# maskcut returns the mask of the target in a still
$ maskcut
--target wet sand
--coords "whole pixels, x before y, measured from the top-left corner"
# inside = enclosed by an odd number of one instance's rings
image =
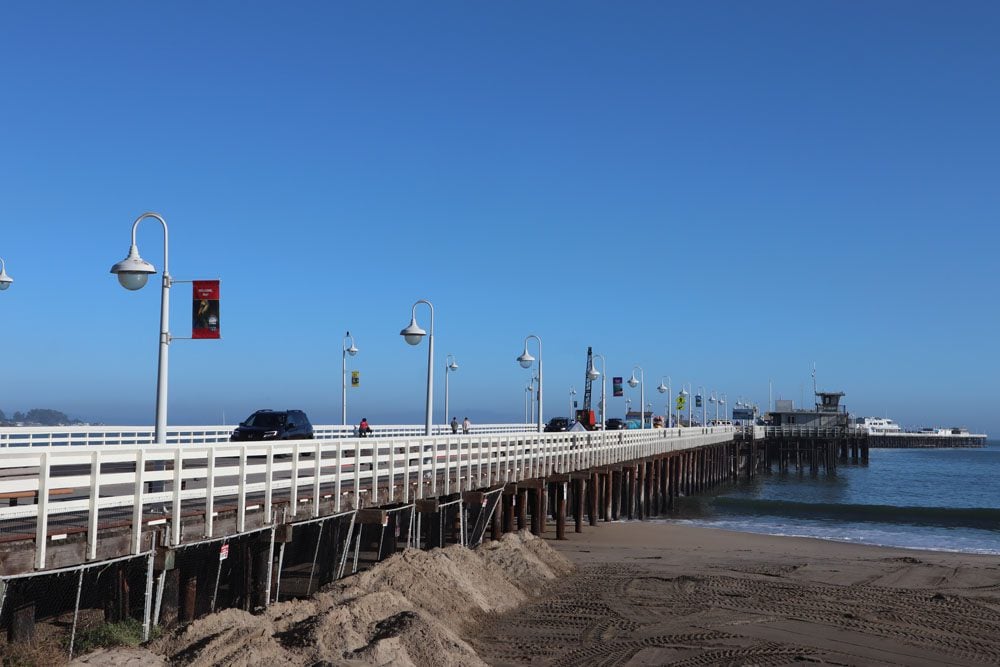
[[[650,522],[632,522],[585,527],[583,534],[568,533],[568,541],[548,543],[579,566],[578,571],[556,580],[544,596],[510,612],[490,618],[470,641],[481,658],[492,665],[781,665],[810,664],[934,666],[1000,664],[1000,557],[863,546],[815,539],[765,536]]]

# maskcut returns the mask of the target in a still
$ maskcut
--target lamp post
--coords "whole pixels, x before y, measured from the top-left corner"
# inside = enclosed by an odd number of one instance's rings
[[[693,423],[692,418],[693,400],[688,400],[688,426],[691,427]],[[693,392],[693,383],[688,383],[688,387],[689,395]]]
[[[535,390],[535,378],[531,378],[531,380],[524,389],[524,423],[529,424],[535,420],[535,414],[534,403],[531,399],[531,395]]]
[[[601,428],[604,429],[606,424],[606,360],[603,354],[595,353],[593,357],[600,357],[602,362],[602,369],[599,373],[594,366],[594,361],[592,357],[590,369],[587,372],[587,376],[591,381],[600,376],[602,381],[601,386],[600,412],[601,416]]]
[[[719,402],[721,406],[725,406],[727,403],[727,394],[723,393],[720,398]],[[727,422],[729,418],[724,407],[723,408],[722,415]]]
[[[707,405],[704,386],[699,386],[699,395],[701,398],[702,406],[703,410],[702,427],[706,427],[707,417]]]
[[[644,371],[640,366],[635,365],[632,372],[632,375],[628,381],[630,387],[634,388],[638,385],[640,385],[640,428],[645,429],[645,406],[644,383]],[[639,380],[635,376],[635,370],[639,369],[640,376]]]
[[[413,304],[411,311],[411,323],[399,333],[409,345],[418,345],[424,336],[428,334],[428,358],[426,399],[425,432],[426,437],[432,435],[433,380],[433,363],[434,309],[432,304],[423,298]],[[430,325],[429,334],[419,327],[415,318],[416,306],[422,303],[426,304],[430,312]]]
[[[346,375],[346,359],[348,354],[353,357],[357,354],[358,349],[355,345],[354,339],[350,332],[346,332],[343,342],[342,351],[342,424],[347,425],[347,411],[346,390],[347,386]],[[350,337],[350,347],[347,346],[347,341]]]
[[[168,268],[168,227],[162,216],[152,212],[148,212],[139,216],[132,225],[130,250],[127,257],[113,266],[109,272],[117,275],[119,283],[128,290],[135,291],[144,287],[150,275],[156,273],[155,268],[140,257],[136,244],[136,229],[140,222],[147,218],[156,219],[162,225],[164,244],[164,255],[161,290],[160,327],[155,418],[155,440],[158,445],[166,445],[167,398],[168,384],[168,348],[171,338],[169,332],[169,292],[172,282]],[[151,491],[160,489],[154,489],[151,485]]]
[[[543,432],[543,375],[542,344],[540,339],[537,335],[531,334],[525,338],[524,345],[524,351],[517,359],[518,363],[525,369],[531,368],[535,358],[528,352],[528,340],[532,338],[536,340],[538,348],[538,384],[537,388],[538,404],[537,425],[539,433]]]
[[[446,384],[445,393],[444,420],[445,424],[449,423],[447,417],[449,410],[449,375],[450,373],[458,370],[458,366],[452,354],[448,354],[446,357],[445,372]]]
[[[686,402],[689,394],[685,387],[686,385],[682,384],[681,390],[679,392],[679,396],[685,397]],[[678,426],[682,425],[682,410],[679,406],[677,409],[678,417]],[[690,416],[689,418],[689,422],[688,426],[690,426]]]
[[[667,393],[666,413],[667,423],[664,427],[671,428],[672,415],[673,411],[672,404],[672,393],[671,380],[669,376],[662,376],[661,379],[661,384],[657,387],[657,391],[662,394]],[[663,379],[665,377],[668,382],[664,384]]]
[[[8,289],[13,282],[13,279],[6,273],[5,268],[5,264],[3,258],[0,258],[0,291]]]
[[[571,386],[569,392],[569,406],[568,421],[574,421],[573,400],[577,393],[575,387]]]
[[[709,398],[709,402],[715,404],[715,424],[718,425],[718,400],[715,391],[713,390]]]

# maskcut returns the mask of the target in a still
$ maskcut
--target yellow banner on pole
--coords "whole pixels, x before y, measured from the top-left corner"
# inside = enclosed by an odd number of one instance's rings
[[[351,387],[360,387],[360,376],[359,371],[351,371]]]
[[[684,409],[686,400],[684,395],[678,395],[676,400],[677,404],[677,408],[678,410],[682,410]]]

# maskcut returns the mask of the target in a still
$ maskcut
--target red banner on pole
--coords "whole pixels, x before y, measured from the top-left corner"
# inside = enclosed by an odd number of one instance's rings
[[[208,281],[193,281],[193,306],[192,339],[217,339],[221,338],[220,319],[220,281],[216,280]]]

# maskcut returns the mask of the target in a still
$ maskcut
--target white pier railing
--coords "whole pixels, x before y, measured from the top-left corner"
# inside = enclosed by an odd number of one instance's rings
[[[105,534],[128,534],[128,553],[144,552],[144,530],[163,524],[167,543],[172,547],[273,525],[279,519],[289,521],[338,513],[349,508],[403,502],[533,478],[730,441],[733,427],[704,427],[539,434],[530,432],[436,436],[404,436],[369,439],[347,438],[255,443],[219,443],[186,441],[165,447],[123,444],[124,435],[102,435],[102,445],[8,447],[0,455],[0,497],[11,499],[11,506],[0,507],[0,549],[33,549],[32,567],[37,570],[68,565],[64,558],[49,559],[50,545],[65,540],[86,543],[80,551],[88,561],[110,557],[101,548]],[[210,438],[209,429],[190,437]]]
[[[152,444],[155,440],[153,426],[69,426],[65,427],[0,427],[0,449],[8,447],[65,446],[87,445],[110,446],[114,445],[135,446]],[[174,445],[222,443],[228,441],[236,425],[212,425],[208,426],[167,426],[167,444]],[[373,425],[373,438],[423,435],[425,427],[421,425]],[[484,424],[471,426],[471,433],[480,434],[513,433],[536,430],[535,424]],[[326,439],[356,437],[357,426],[352,425],[315,425],[314,430],[316,439]],[[433,428],[435,435],[451,434],[450,426],[436,424]]]

